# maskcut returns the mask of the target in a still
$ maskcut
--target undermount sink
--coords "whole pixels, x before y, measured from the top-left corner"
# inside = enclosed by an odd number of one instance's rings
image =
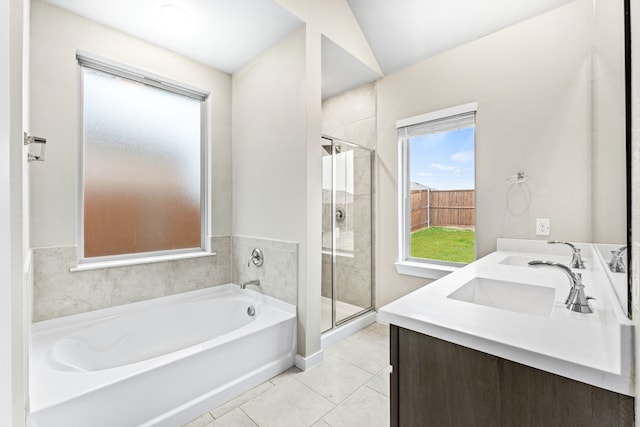
[[[538,260],[544,260],[558,262],[565,265],[569,266],[570,264],[571,257],[565,257],[554,255],[540,255],[535,257],[515,255],[510,255],[505,257],[505,258],[498,262],[498,264],[516,266],[525,267],[529,267],[528,264],[529,261]],[[591,268],[588,258],[585,262],[585,270],[590,272]]]
[[[447,297],[469,303],[520,313],[545,317],[550,317],[555,297],[556,290],[554,288],[476,277],[462,285]]]

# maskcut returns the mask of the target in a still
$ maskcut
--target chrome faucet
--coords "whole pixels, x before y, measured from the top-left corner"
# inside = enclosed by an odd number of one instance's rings
[[[571,243],[562,241],[548,241],[547,244],[564,244],[570,247],[573,251],[570,267],[580,269],[585,269],[584,263],[581,257],[581,250]]]
[[[617,250],[611,251],[612,257],[608,264],[609,268],[612,272],[621,273],[625,273],[626,269],[624,261],[622,254],[627,251],[627,246],[623,246]]]
[[[530,267],[551,267],[558,268],[568,276],[571,282],[571,287],[570,292],[565,301],[566,308],[571,311],[582,313],[592,313],[593,311],[589,305],[588,300],[594,298],[590,297],[587,297],[584,292],[584,286],[582,282],[582,277],[581,273],[574,273],[570,268],[563,264],[551,261],[535,260],[528,263]]]
[[[241,283],[240,288],[240,289],[244,289],[249,285],[254,285],[259,286],[260,284],[260,280],[258,279],[254,279],[256,280],[253,280]]]

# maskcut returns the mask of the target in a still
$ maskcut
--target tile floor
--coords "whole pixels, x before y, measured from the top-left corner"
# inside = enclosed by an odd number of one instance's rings
[[[183,427],[233,427],[254,426],[301,427],[307,426],[322,427],[372,427],[389,425],[389,329],[387,325],[375,323],[325,350],[324,362],[304,372],[294,367],[188,423]]]

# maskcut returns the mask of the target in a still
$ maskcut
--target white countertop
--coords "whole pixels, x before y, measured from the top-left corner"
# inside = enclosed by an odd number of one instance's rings
[[[548,245],[544,242],[504,239],[499,239],[497,251],[381,308],[378,315],[380,321],[395,325],[572,379],[626,395],[634,396],[634,383],[632,377],[633,345],[633,325],[621,308],[599,257],[595,255],[593,246],[588,244],[575,244],[581,248],[587,269],[580,270],[587,295],[597,299],[589,301],[594,312],[590,314],[577,313],[566,310],[564,302],[570,290],[570,281],[564,273],[555,268],[532,268],[524,266],[499,264],[507,257],[514,256],[556,261],[566,259],[563,263],[568,266],[571,252],[565,245]],[[555,288],[555,299],[549,316],[539,316],[490,307],[449,298],[450,294],[467,282],[477,277]]]

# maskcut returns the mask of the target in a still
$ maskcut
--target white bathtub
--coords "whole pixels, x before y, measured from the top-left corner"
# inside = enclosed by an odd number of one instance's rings
[[[250,290],[239,290],[237,286],[229,284],[212,288],[37,323],[33,325],[30,361],[30,412],[27,425],[33,427],[180,425],[293,366],[296,347],[295,307]],[[249,306],[255,309],[253,317],[248,314]]]

